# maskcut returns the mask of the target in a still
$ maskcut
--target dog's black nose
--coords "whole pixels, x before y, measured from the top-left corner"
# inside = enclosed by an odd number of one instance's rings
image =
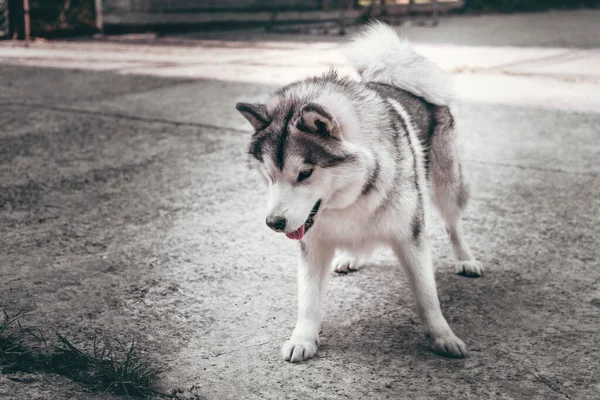
[[[272,229],[277,232],[281,232],[284,231],[286,224],[286,219],[282,217],[273,217],[269,216],[266,220],[266,224]]]

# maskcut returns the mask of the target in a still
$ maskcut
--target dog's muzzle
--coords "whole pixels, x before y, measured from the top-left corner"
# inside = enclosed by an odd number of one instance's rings
[[[311,228],[314,223],[314,219],[319,210],[321,203],[320,199],[313,207],[308,217],[303,225],[295,231],[287,233],[286,232],[286,236],[291,239],[297,240],[301,240],[309,229]]]

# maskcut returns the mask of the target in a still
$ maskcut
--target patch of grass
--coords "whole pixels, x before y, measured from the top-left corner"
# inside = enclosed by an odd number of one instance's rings
[[[152,367],[146,362],[141,359],[133,343],[127,348],[121,345],[116,349],[110,345],[99,347],[94,339],[92,354],[86,354],[72,344],[64,336],[57,334],[59,345],[54,346],[54,351],[50,358],[49,371],[62,375],[102,390],[110,391],[116,394],[139,397],[146,397],[150,395],[163,395],[167,397],[172,397],[150,388],[160,370]]]
[[[3,320],[0,324],[0,365],[3,373],[9,373],[18,371],[27,372],[33,372],[39,364],[43,351],[32,346],[28,342],[39,337],[32,329],[23,327],[20,322],[23,315],[22,311],[12,316],[3,310]]]
[[[41,372],[58,374],[84,384],[93,389],[137,398],[159,397],[177,399],[201,399],[200,395],[192,391],[174,390],[169,394],[151,388],[161,370],[153,367],[141,358],[134,343],[126,347],[119,343],[100,345],[96,339],[93,343],[93,350],[88,354],[74,345],[65,337],[57,333],[58,344],[49,347],[42,333],[30,328],[26,328],[21,325],[22,311],[12,316],[5,311],[3,321],[0,325],[0,366],[4,374],[19,372]]]

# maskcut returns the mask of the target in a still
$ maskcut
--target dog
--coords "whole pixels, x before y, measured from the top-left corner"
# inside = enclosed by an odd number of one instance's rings
[[[325,286],[332,269],[342,272],[357,268],[359,259],[381,246],[391,247],[407,273],[425,335],[433,351],[441,355],[462,358],[467,354],[465,344],[451,330],[440,309],[426,228],[429,192],[444,221],[456,258],[456,273],[476,277],[482,275],[483,267],[474,257],[463,235],[460,220],[469,196],[455,142],[454,120],[449,108],[452,92],[449,76],[436,65],[420,55],[388,25],[376,22],[369,25],[345,46],[345,55],[361,77],[361,81],[343,76],[332,70],[323,75],[294,82],[276,91],[265,104],[237,103],[236,108],[255,128],[249,146],[249,164],[258,171],[269,187],[266,222],[271,229],[299,242],[301,255],[298,270],[298,320],[290,339],[282,345],[282,357],[293,363],[309,359],[317,354]]]

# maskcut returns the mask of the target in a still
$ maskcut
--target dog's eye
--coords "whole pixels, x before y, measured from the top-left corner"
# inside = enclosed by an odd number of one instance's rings
[[[312,175],[314,169],[311,168],[311,169],[304,170],[300,172],[298,176],[298,180],[299,182],[303,181],[308,178]]]

